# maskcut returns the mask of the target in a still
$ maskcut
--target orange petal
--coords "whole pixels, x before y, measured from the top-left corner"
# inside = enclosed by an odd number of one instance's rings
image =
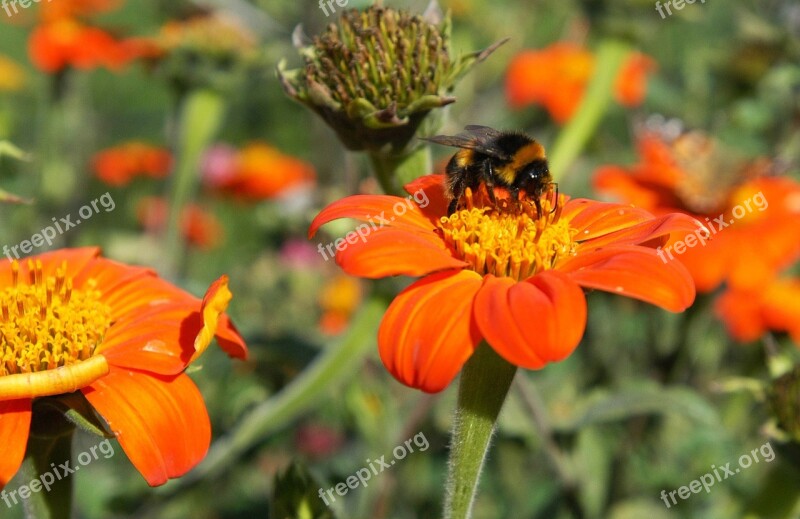
[[[702,293],[708,293],[717,288],[731,271],[730,265],[735,262],[736,257],[745,250],[740,248],[736,242],[728,239],[730,235],[715,235],[707,239],[705,247],[688,248],[685,253],[675,256],[672,247],[679,241],[683,241],[684,237],[679,235],[671,236],[669,242],[661,248],[670,253],[687,268],[695,282],[696,290]],[[751,265],[751,271],[762,264],[757,261]]]
[[[626,205],[599,202],[586,199],[574,199],[568,201],[560,217],[570,219],[570,227],[577,230],[576,240],[581,241],[588,240],[639,224],[653,219],[653,215],[645,210]]]
[[[228,277],[223,275],[212,284],[207,291],[202,302],[201,312],[202,318],[202,327],[196,336],[194,343],[194,353],[190,362],[197,360],[204,352],[212,341],[217,330],[220,315],[226,310],[229,303],[232,298],[232,294],[228,287]]]
[[[481,284],[480,276],[472,271],[448,271],[430,275],[417,281],[398,295],[387,310],[379,329],[378,340],[380,355],[384,364],[393,376],[405,385],[431,393],[440,391],[447,387],[476,348],[481,338],[472,318],[472,300]]]
[[[356,241],[339,243],[344,247],[336,256],[337,263],[349,274],[361,277],[378,278],[395,275],[422,276],[432,272],[466,267],[466,263],[453,257],[444,244],[441,238],[432,232],[413,232],[385,227],[365,236],[363,241],[355,234]]]
[[[97,351],[105,357],[111,365],[122,368],[135,369],[165,375],[175,375],[184,370],[195,352],[194,342],[203,325],[199,311],[199,303],[190,306],[180,303],[172,303],[144,309],[133,318],[118,322],[109,330],[103,343]]]
[[[725,324],[729,335],[740,342],[749,342],[757,340],[766,332],[766,326],[761,315],[761,307],[762,303],[760,294],[746,291],[726,290],[717,299],[714,304],[714,310],[716,314]]]
[[[18,471],[24,458],[29,433],[31,418],[31,399],[20,399],[22,400],[0,401],[0,443],[3,447],[3,453],[0,457],[0,490],[2,490]]]
[[[422,176],[407,184],[404,188],[410,195],[415,196],[415,201],[417,201],[421,211],[435,224],[441,217],[446,215],[449,203],[449,201],[445,193],[445,180],[444,175],[435,174]]]
[[[570,278],[584,287],[602,290],[642,300],[674,312],[683,311],[693,303],[695,296],[694,282],[685,267],[678,260],[669,260],[662,252],[665,262],[654,249],[627,245],[608,247],[594,251],[577,255],[556,267],[563,272],[567,272]]]
[[[572,353],[582,338],[586,322],[586,302],[581,288],[564,274],[554,271],[545,271],[523,282],[517,282],[511,279],[486,276],[483,285],[475,298],[474,315],[479,328],[488,343],[504,358],[515,365],[530,369],[539,369],[548,363],[562,360]]]
[[[206,455],[210,442],[211,432],[209,419],[202,396],[195,385],[187,375],[180,375],[174,378],[157,378],[135,372],[115,370],[82,392],[108,424],[117,437],[123,449],[133,464],[151,486],[156,486],[166,483],[168,479],[182,476],[199,463]]]
[[[800,279],[789,279],[777,280],[769,285],[764,292],[762,315],[766,323],[773,329],[789,331],[792,340],[800,346]]]
[[[230,356],[238,359],[247,360],[249,356],[249,352],[243,339],[237,329],[226,314],[221,314],[219,320],[216,334],[216,338],[220,348]]]
[[[674,213],[639,223],[627,228],[623,229],[583,242],[580,247],[597,248],[612,245],[638,245],[662,238],[666,241],[671,233],[679,233],[683,235],[687,232],[702,232],[702,237],[711,234],[698,221],[687,215],[679,213]]]
[[[312,238],[321,226],[331,221],[342,218],[350,218],[380,226],[383,225],[401,229],[430,231],[434,228],[430,220],[424,215],[417,204],[411,200],[395,196],[381,195],[354,195],[339,200],[329,205],[319,213],[312,222],[308,232],[308,237]]]

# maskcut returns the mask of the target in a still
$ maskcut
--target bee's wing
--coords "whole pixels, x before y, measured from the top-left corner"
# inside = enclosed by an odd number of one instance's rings
[[[465,130],[469,133],[483,140],[488,140],[497,138],[501,136],[502,132],[487,126],[475,125],[465,125]]]
[[[492,157],[506,160],[508,157],[490,143],[490,140],[501,133],[488,127],[471,125],[466,127],[467,132],[454,136],[440,135],[421,139],[431,142],[443,145],[467,149],[471,149]]]

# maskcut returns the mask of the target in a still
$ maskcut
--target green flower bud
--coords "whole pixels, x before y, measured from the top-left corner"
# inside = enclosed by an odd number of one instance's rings
[[[355,9],[344,12],[338,24],[331,24],[308,44],[297,45],[305,63],[302,69],[286,70],[285,61],[278,65],[278,75],[287,94],[312,109],[334,129],[345,146],[350,150],[395,153],[403,153],[425,118],[434,109],[443,107],[455,101],[451,94],[457,82],[471,67],[491,54],[504,40],[484,50],[453,59],[449,52],[450,30],[449,16],[443,19],[434,2],[422,17],[374,4],[361,13]]]

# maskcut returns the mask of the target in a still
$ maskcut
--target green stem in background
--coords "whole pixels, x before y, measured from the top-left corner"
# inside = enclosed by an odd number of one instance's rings
[[[34,166],[40,177],[38,200],[63,206],[76,201],[75,197],[85,192],[82,187],[85,182],[85,176],[79,174],[87,155],[91,142],[91,124],[87,124],[87,120],[91,120],[92,113],[83,96],[88,86],[84,77],[69,71],[65,71],[51,77],[52,89],[51,96],[43,106],[41,114],[41,128]]]
[[[629,52],[629,48],[624,44],[617,41],[608,41],[601,44],[597,54],[596,63],[594,68],[596,72],[577,111],[557,137],[549,157],[549,165],[555,181],[563,177],[573,162],[579,155],[586,144],[595,132],[612,99],[616,80],[620,69]]]
[[[165,271],[171,276],[176,276],[181,267],[185,250],[185,242],[182,235],[182,216],[184,208],[191,202],[199,183],[200,175],[199,169],[202,156],[216,135],[220,127],[225,113],[226,105],[223,95],[210,89],[202,89],[189,92],[183,99],[179,117],[179,127],[177,131],[177,142],[175,148],[177,162],[173,173],[169,196],[169,212],[165,236],[165,249],[168,253],[168,267]]]
[[[515,388],[520,396],[523,403],[529,412],[536,430],[544,447],[544,451],[556,472],[562,484],[568,489],[572,489],[576,486],[577,482],[569,461],[564,452],[559,448],[554,439],[554,432],[550,422],[545,404],[533,383],[525,376],[518,376],[515,381]]]
[[[457,409],[452,431],[445,506],[444,511],[444,519],[470,519],[480,474],[495,427],[496,421],[507,395],[517,368],[498,355],[489,345],[484,343],[475,352],[463,368],[459,388]]]
[[[295,379],[279,393],[252,410],[229,436],[221,439],[213,445],[206,459],[192,472],[183,478],[177,485],[185,486],[206,478],[214,477],[227,467],[236,465],[241,454],[261,442],[267,434],[283,427],[302,413],[308,411],[331,395],[335,387],[351,377],[362,365],[364,359],[373,348],[378,325],[387,305],[383,300],[370,299],[354,319],[344,339],[338,344],[331,346]]]
[[[424,175],[432,173],[432,161],[430,147],[426,145],[421,145],[409,153],[402,155],[396,155],[370,152],[369,157],[376,177],[385,193],[392,195],[403,196],[407,194],[403,189],[404,185]]]

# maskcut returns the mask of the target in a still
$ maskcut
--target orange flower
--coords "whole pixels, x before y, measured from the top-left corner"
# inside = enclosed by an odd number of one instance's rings
[[[265,143],[254,142],[249,144],[237,153],[225,147],[218,147],[212,150],[206,158],[204,170],[204,179],[209,187],[249,200],[260,200],[273,198],[291,189],[312,183],[315,178],[315,172],[311,165],[301,160],[284,154],[275,148]]]
[[[323,313],[320,322],[320,327],[323,333],[330,335],[335,335],[344,331],[349,323],[353,314],[357,309],[361,301],[361,287],[357,279],[341,275],[330,281],[323,287],[319,300]]]
[[[223,227],[214,215],[205,211],[199,205],[191,204],[184,208],[183,215],[182,231],[187,242],[203,249],[212,249],[221,243],[224,236]],[[149,232],[158,233],[164,230],[168,216],[168,205],[164,199],[155,197],[146,197],[139,203],[137,214],[140,223]]]
[[[467,196],[467,207],[448,217],[442,175],[427,175],[408,185],[405,190],[429,201],[424,207],[397,196],[354,195],[329,205],[313,220],[309,233],[312,237],[322,224],[341,217],[364,221],[371,231],[366,240],[349,240],[337,255],[337,262],[348,274],[372,278],[396,275],[424,276],[396,297],[383,319],[378,336],[380,355],[387,369],[402,383],[431,393],[445,389],[484,338],[506,360],[523,368],[538,369],[567,357],[581,340],[586,322],[586,301],[581,287],[604,290],[635,298],[678,312],[692,304],[695,293],[691,278],[680,262],[662,263],[654,250],[671,232],[697,229],[697,222],[684,215],[670,215],[657,218],[642,210],[626,206],[560,197],[555,208],[547,197],[542,198],[543,215],[538,217],[533,202],[489,204],[484,192]]]
[[[80,391],[106,422],[131,461],[151,486],[160,485],[191,470],[206,454],[210,441],[210,421],[200,392],[183,370],[203,353],[215,335],[221,347],[232,357],[247,358],[246,345],[223,313],[231,297],[225,275],[211,285],[202,301],[158,278],[151,270],[123,265],[100,257],[96,247],[55,251],[30,258],[22,263],[6,261],[0,263],[0,435],[4,451],[0,461],[0,489],[18,472],[25,453],[34,399]]]
[[[542,104],[557,122],[563,123],[571,118],[581,101],[585,90],[594,72],[594,55],[577,44],[566,42],[559,42],[541,50],[528,50],[520,53],[511,61],[506,79],[506,94],[509,104],[516,109],[532,104]],[[633,54],[624,65],[616,81],[615,96],[620,103],[626,106],[637,106],[643,101],[646,90],[647,75],[655,69],[655,62],[650,58],[642,54]]]
[[[172,159],[168,150],[139,142],[133,141],[97,153],[92,160],[93,168],[97,177],[108,185],[117,186],[123,186],[129,184],[133,178],[140,175],[158,179],[166,177],[170,172],[172,164]]]
[[[48,22],[60,19],[80,17],[96,14],[112,10],[117,8],[121,2],[118,0],[63,0],[53,1],[42,1],[40,8],[40,18]]]
[[[141,46],[133,40],[127,41],[118,40],[106,32],[98,28],[85,25],[71,18],[60,18],[53,21],[44,23],[33,30],[29,40],[29,55],[36,68],[48,73],[56,73],[69,66],[86,70],[103,66],[113,70],[121,69],[141,54]]]
[[[717,314],[726,325],[731,336],[740,341],[745,342],[757,340],[769,330],[788,332],[795,343],[800,345],[800,278],[775,279],[765,286],[753,290],[729,289],[722,293],[716,302],[715,309]]]
[[[627,169],[616,166],[601,167],[595,174],[594,183],[596,189],[616,195],[621,200],[656,214],[680,212],[693,216],[707,226],[711,235],[704,246],[691,248],[677,256],[691,272],[699,291],[710,292],[725,281],[739,288],[750,289],[766,284],[775,274],[800,257],[800,183],[785,177],[763,175],[772,166],[762,159],[738,165],[724,164],[717,165],[718,144],[694,132],[680,138],[671,145],[653,134],[644,134],[639,143],[641,162]],[[675,235],[664,251],[683,240],[685,236]]]
[[[622,105],[628,107],[635,107],[642,104],[646,96],[646,91],[648,76],[657,69],[657,65],[655,61],[648,56],[641,53],[635,53],[624,63],[615,84],[615,99]]]

